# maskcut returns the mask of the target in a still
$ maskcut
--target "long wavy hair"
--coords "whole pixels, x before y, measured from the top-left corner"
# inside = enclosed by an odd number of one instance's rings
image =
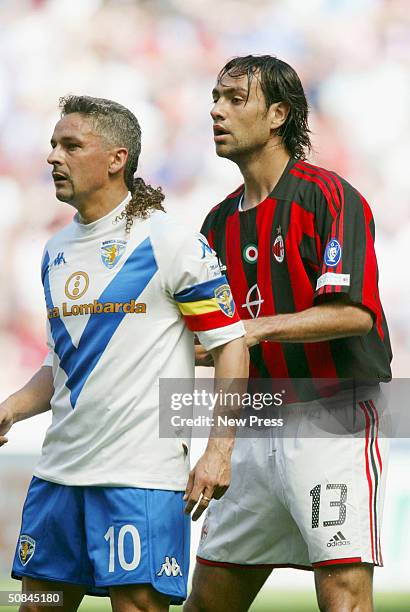
[[[233,78],[237,78],[246,75],[248,79],[248,92],[252,81],[255,77],[259,79],[264,96],[267,110],[274,103],[283,102],[289,106],[289,113],[285,122],[276,130],[276,134],[280,136],[286,149],[291,156],[300,159],[305,159],[311,150],[310,131],[308,124],[308,105],[302,84],[295,70],[285,62],[273,56],[267,55],[255,56],[250,55],[231,59],[222,69],[219,73],[217,79],[219,83],[226,74]]]
[[[161,187],[155,188],[148,184],[140,177],[133,177],[136,171],[141,150],[141,130],[138,120],[130,110],[118,103],[111,100],[86,96],[78,96],[71,95],[60,98],[59,105],[61,112],[61,117],[71,113],[78,113],[90,117],[94,128],[109,146],[125,147],[128,151],[128,158],[124,170],[124,180],[131,194],[131,198],[123,212],[116,219],[126,218],[126,231],[129,232],[135,218],[146,219],[153,210],[164,210],[162,203],[165,197]]]

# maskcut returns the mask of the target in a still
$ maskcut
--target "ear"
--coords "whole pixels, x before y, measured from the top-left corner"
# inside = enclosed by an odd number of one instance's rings
[[[269,110],[271,129],[274,131],[281,127],[285,122],[289,114],[290,109],[289,105],[285,102],[280,102],[274,103],[270,106]]]
[[[124,168],[128,158],[128,150],[125,148],[119,148],[111,151],[109,155],[109,159],[108,170],[109,174],[116,174]]]

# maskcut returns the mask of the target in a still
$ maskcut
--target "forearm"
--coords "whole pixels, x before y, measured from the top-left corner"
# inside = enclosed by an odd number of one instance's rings
[[[42,366],[34,375],[25,386],[13,394],[3,402],[2,408],[8,410],[14,423],[31,417],[44,412],[50,409],[50,403],[54,390],[53,385],[52,368],[48,366]]]
[[[216,404],[213,414],[214,420],[214,425],[208,441],[208,448],[215,448],[221,452],[232,451],[236,432],[236,426],[225,423],[227,419],[233,418],[239,414],[241,409],[240,399],[246,390],[249,370],[249,354],[244,338],[239,338],[211,352],[215,363],[215,392],[219,392],[222,400]],[[230,397],[238,398],[238,401],[227,404],[224,400],[228,393]]]
[[[247,333],[255,338],[255,343],[265,340],[275,342],[315,342],[326,341],[339,338],[363,335],[369,332],[373,324],[372,314],[364,308],[337,300],[331,302],[318,305],[297,313],[281,314],[270,317],[265,317],[246,322]]]
[[[230,484],[231,474],[231,455],[234,444],[236,428],[230,424],[224,425],[218,424],[218,417],[233,417],[240,409],[240,399],[235,406],[226,406],[223,398],[225,393],[238,393],[240,398],[246,389],[249,363],[249,356],[245,340],[243,336],[211,351],[215,364],[215,392],[220,394],[223,400],[214,407],[214,425],[211,430],[206,450],[190,473],[184,499],[187,501],[185,512],[190,513],[193,508],[197,506],[192,518],[196,521],[202,513],[206,509],[211,498],[219,499],[225,492]]]

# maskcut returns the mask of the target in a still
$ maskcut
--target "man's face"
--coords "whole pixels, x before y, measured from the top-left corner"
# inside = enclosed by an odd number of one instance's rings
[[[266,108],[266,104],[257,73],[251,81],[248,94],[248,78],[246,74],[235,78],[225,74],[221,81],[217,82],[212,93],[214,102],[211,112],[213,121],[214,137],[217,155],[236,161],[246,158],[266,146],[272,138],[270,113]]]
[[[105,187],[108,182],[109,151],[102,138],[93,131],[93,127],[88,117],[79,113],[74,113],[64,116],[56,125],[51,140],[52,150],[46,161],[54,167],[52,173],[56,189],[56,196],[60,201],[67,202],[77,207],[85,202],[89,197]]]

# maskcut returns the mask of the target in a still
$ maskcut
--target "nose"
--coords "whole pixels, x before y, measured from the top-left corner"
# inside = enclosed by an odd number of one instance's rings
[[[214,104],[210,112],[211,116],[215,123],[218,119],[222,119],[222,120],[226,118],[226,114],[224,111],[222,104],[221,99],[218,99]]]
[[[57,165],[62,163],[62,155],[61,148],[57,145],[58,146],[53,147],[50,153],[47,158],[47,162],[52,165]]]

